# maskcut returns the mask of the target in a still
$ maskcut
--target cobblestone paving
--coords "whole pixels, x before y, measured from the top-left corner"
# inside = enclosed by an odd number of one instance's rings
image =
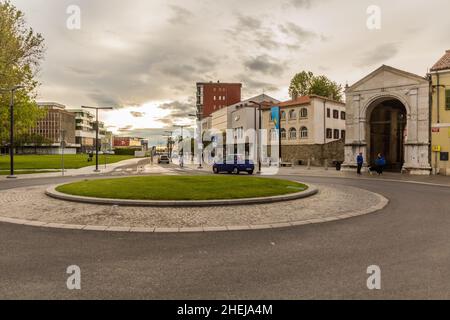
[[[136,227],[180,228],[187,227],[209,227],[249,225],[264,225],[275,223],[293,222],[337,217],[346,214],[351,214],[378,205],[380,201],[380,196],[365,190],[350,187],[327,185],[316,185],[320,190],[319,194],[310,198],[281,203],[244,206],[201,208],[153,208],[106,206],[74,203],[49,198],[43,193],[48,186],[32,187],[8,190],[0,193],[0,216],[11,218],[54,223],[85,225]]]

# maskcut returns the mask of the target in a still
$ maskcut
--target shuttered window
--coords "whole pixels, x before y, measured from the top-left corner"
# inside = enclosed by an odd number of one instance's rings
[[[450,90],[446,90],[446,110],[450,110]]]

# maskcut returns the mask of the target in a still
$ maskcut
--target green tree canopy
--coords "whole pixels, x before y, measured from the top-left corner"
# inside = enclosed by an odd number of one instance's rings
[[[45,49],[44,44],[44,40],[41,34],[35,33],[33,29],[27,26],[24,14],[9,2],[0,0],[0,89],[9,89],[17,85],[25,86],[25,89],[18,90],[15,95],[15,131],[17,135],[25,134],[31,127],[35,126],[36,122],[45,115],[45,111],[40,109],[35,102],[36,92],[39,82],[36,80],[36,76],[39,71],[39,65],[43,58]],[[10,92],[0,92],[0,144],[9,139],[9,114]]]
[[[292,99],[298,96],[303,96],[312,94],[330,98],[339,101],[343,102],[342,86],[324,76],[325,75],[315,76],[311,71],[302,71],[294,76],[291,82],[289,89],[289,93]]]

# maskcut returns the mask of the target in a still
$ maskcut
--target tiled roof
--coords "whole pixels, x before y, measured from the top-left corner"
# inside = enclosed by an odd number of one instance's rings
[[[296,99],[291,100],[283,102],[278,105],[280,107],[286,107],[300,105],[309,104],[311,101],[311,97],[309,96],[301,96]]]
[[[337,101],[324,97],[316,95],[310,95],[306,96],[301,96],[296,99],[286,101],[279,104],[276,106],[283,107],[287,107],[303,105],[310,104],[313,99],[315,98],[341,104],[344,105],[344,103]]]
[[[431,71],[438,71],[443,70],[450,69],[450,50],[447,50],[445,54],[431,69]]]

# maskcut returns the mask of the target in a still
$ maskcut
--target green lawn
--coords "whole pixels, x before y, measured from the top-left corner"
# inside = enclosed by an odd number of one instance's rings
[[[294,193],[306,190],[307,186],[291,181],[243,176],[147,176],[145,177],[137,177],[113,179],[89,180],[64,185],[57,188],[57,191],[68,194],[91,197],[104,198],[143,200],[205,200],[236,199],[271,196]]]
[[[54,169],[61,169],[61,155],[16,155],[14,158],[15,169],[20,170],[31,170]],[[95,165],[95,154],[92,162],[87,162],[88,156],[78,154],[76,155],[64,155],[64,165],[65,169],[76,169],[85,167]],[[99,155],[99,164],[105,164],[105,157],[108,164],[117,162],[132,158],[134,156],[112,155]],[[9,170],[10,164],[9,156],[0,156],[0,170]]]

